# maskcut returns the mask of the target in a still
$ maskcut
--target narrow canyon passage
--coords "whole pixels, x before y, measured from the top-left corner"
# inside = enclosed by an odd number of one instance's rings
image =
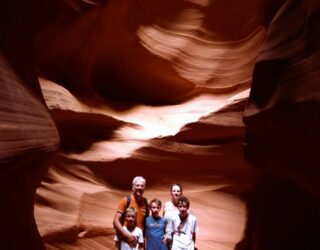
[[[148,179],[145,194],[149,201],[157,196],[163,203],[170,199],[169,189],[172,183],[180,183],[191,202],[190,212],[198,218],[199,226],[196,247],[201,250],[316,250],[320,248],[315,237],[319,220],[319,161],[318,157],[320,77],[319,28],[320,4],[315,0],[243,0],[214,1],[210,0],[165,0],[161,1],[139,0],[31,0],[27,2],[13,0],[0,5],[0,89],[2,97],[0,101],[0,199],[5,205],[0,209],[2,249],[98,249],[114,249],[112,221],[119,199],[131,192],[131,181],[134,176],[141,175]]]

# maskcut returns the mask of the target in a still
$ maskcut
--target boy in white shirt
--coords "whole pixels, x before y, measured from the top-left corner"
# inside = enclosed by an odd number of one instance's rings
[[[142,230],[136,226],[136,220],[137,212],[135,208],[134,207],[130,207],[126,209],[125,216],[125,224],[123,227],[124,230],[130,232],[135,238],[136,236],[136,245],[134,246],[129,245],[125,240],[119,240],[118,236],[116,235],[114,239],[116,243],[116,249],[119,250],[143,250],[144,241],[143,234]]]
[[[172,250],[195,250],[196,232],[198,229],[196,217],[193,215],[188,213],[188,211],[190,204],[189,200],[185,196],[181,196],[178,200],[178,204],[179,214],[172,217],[171,226],[172,237],[173,241],[172,246]]]

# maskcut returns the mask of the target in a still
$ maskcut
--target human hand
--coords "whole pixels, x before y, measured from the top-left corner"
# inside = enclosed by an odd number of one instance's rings
[[[126,241],[130,246],[131,247],[133,248],[136,247],[137,241],[136,237],[129,233],[126,235]]]
[[[165,236],[163,236],[162,241],[163,244],[166,244],[167,240]]]
[[[166,238],[165,241],[166,239],[166,244],[167,244],[171,245],[172,243],[172,238]]]

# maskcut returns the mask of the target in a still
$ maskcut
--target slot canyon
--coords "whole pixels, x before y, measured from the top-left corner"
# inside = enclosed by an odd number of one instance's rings
[[[11,0],[0,2],[0,239],[0,250],[78,250],[95,250],[114,249],[114,231],[112,222],[120,199],[131,193],[131,183],[134,176],[143,176],[147,179],[145,195],[148,199],[158,198],[164,203],[170,199],[170,188],[173,183],[181,183],[185,194],[190,200],[190,212],[197,217],[199,227],[196,244],[197,250],[320,250],[320,244],[320,163],[318,142],[320,144],[320,0],[70,0]]]

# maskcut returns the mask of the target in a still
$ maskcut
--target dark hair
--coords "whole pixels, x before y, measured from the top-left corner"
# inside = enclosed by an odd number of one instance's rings
[[[156,203],[161,209],[162,205],[162,204],[160,200],[156,198],[152,200],[151,200],[149,204],[150,208],[152,205],[152,203]]]
[[[190,204],[190,202],[188,198],[184,196],[180,196],[178,199],[177,204],[179,205],[181,203],[186,203],[187,208],[189,208]]]
[[[178,186],[180,189],[181,195],[182,193],[182,186],[180,184],[176,183],[175,183],[171,185],[170,191],[172,192],[172,190],[174,186]]]

